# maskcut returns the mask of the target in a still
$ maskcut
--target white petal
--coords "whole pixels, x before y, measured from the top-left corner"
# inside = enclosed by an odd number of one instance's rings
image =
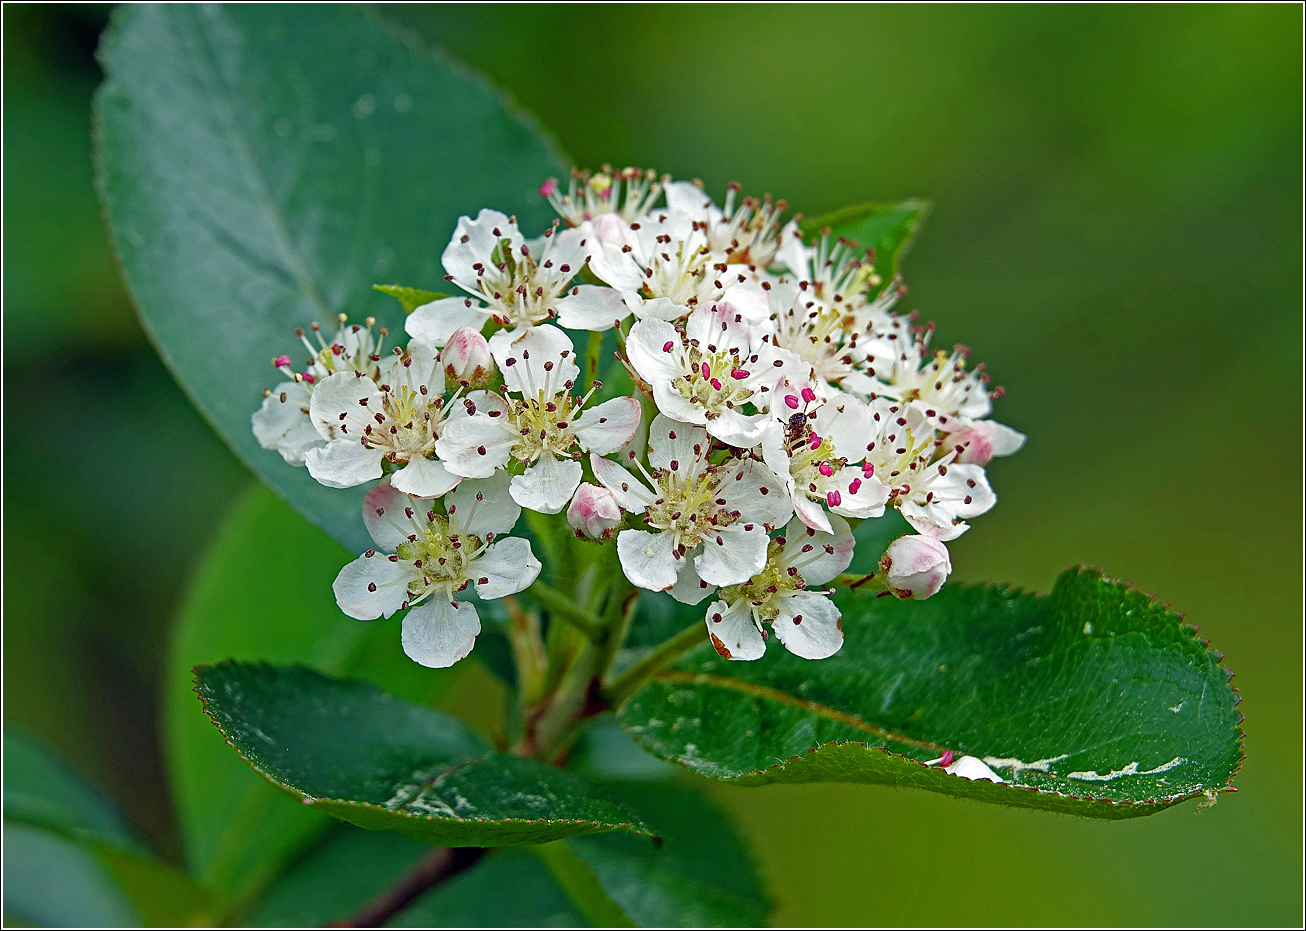
[[[499,471],[489,478],[464,480],[445,498],[446,510],[449,516],[450,529],[457,533],[471,533],[483,537],[490,533],[501,535],[511,531],[520,517],[521,509],[509,492],[510,476],[505,472]]]
[[[642,407],[638,399],[633,397],[618,397],[585,410],[573,422],[576,437],[582,448],[590,452],[605,455],[615,452],[631,441],[637,431],[642,415]]]
[[[707,431],[713,436],[730,445],[742,449],[747,449],[759,444],[764,423],[769,419],[767,414],[746,415],[737,410],[724,410],[717,416],[706,420]]]
[[[580,375],[572,342],[563,331],[552,325],[546,324],[528,329],[524,332],[502,330],[494,334],[489,341],[490,350],[503,374],[505,386],[512,392],[536,399],[542,391],[546,398],[551,398],[565,390],[565,382],[574,382]]]
[[[838,504],[830,507],[833,512],[844,516],[862,519],[882,517],[891,490],[876,477],[866,477],[858,467],[842,467],[831,477],[839,494]]]
[[[633,325],[626,340],[625,349],[627,357],[641,378],[656,390],[660,385],[669,390],[671,381],[681,375],[679,351],[682,345],[681,335],[669,322],[656,319],[641,319]]]
[[[476,415],[452,418],[445,423],[442,434],[435,442],[435,452],[450,472],[470,478],[488,478],[508,462],[511,450],[519,438],[505,417],[495,418],[478,411]]]
[[[411,562],[392,558],[381,552],[369,551],[372,555],[363,555],[345,566],[334,581],[333,588],[338,606],[346,614],[357,619],[370,620],[383,616],[389,617],[399,610],[407,599],[407,587],[410,581],[420,579],[420,572],[414,568]]]
[[[852,463],[860,463],[865,457],[868,438],[876,432],[871,413],[865,403],[849,394],[839,392],[832,395],[817,411],[812,420],[812,426],[816,433],[833,444],[836,455]]]
[[[443,347],[455,331],[466,326],[479,331],[489,317],[489,312],[478,302],[463,297],[447,297],[418,306],[405,320],[405,330],[413,338],[422,340],[435,347]]]
[[[715,592],[717,587],[701,579],[696,571],[692,560],[686,560],[682,566],[678,575],[676,585],[668,592],[674,599],[684,604],[693,605],[697,604]]]
[[[442,264],[446,271],[460,287],[473,292],[478,291],[478,275],[474,266],[479,263],[485,265],[491,264],[493,251],[501,238],[511,240],[514,246],[519,246],[525,241],[515,223],[509,217],[495,210],[482,209],[474,220],[465,216],[459,218],[453,235],[441,258]]]
[[[779,233],[780,244],[775,257],[776,264],[784,266],[795,279],[810,279],[809,264],[810,266],[809,249],[803,244],[797,221],[792,219]]]
[[[311,476],[323,485],[335,488],[349,488],[379,478],[382,474],[381,462],[383,454],[381,450],[364,446],[360,440],[353,438],[342,438],[328,443],[324,446],[308,450],[305,456],[305,463]]]
[[[1002,783],[1006,781],[1000,777],[986,764],[981,760],[972,756],[963,756],[944,768],[944,772],[974,781],[983,780],[998,783]]]
[[[519,592],[527,588],[537,579],[542,567],[540,562],[534,555],[528,541],[519,537],[508,537],[489,546],[483,554],[472,562],[469,570],[473,578],[477,595],[483,599],[495,599]]]
[[[828,597],[814,593],[802,592],[782,597],[778,603],[779,613],[771,625],[778,639],[795,655],[808,659],[824,659],[836,653],[843,644],[843,634],[840,624],[840,611]]]
[[[787,522],[792,514],[792,504],[779,478],[764,464],[755,460],[748,460],[738,464],[721,482],[721,496],[727,499],[727,508],[740,511],[742,521],[765,523],[770,527],[779,526]]]
[[[742,282],[737,281],[727,286],[722,293],[722,301],[727,302],[749,323],[757,325],[768,321],[771,311],[770,303],[766,292],[756,278],[749,278]]]
[[[993,456],[1007,456],[1018,452],[1024,445],[1027,437],[1022,433],[995,421],[985,421],[991,436]]]
[[[640,319],[655,319],[665,321],[674,321],[686,315],[688,308],[666,297],[657,297],[649,299],[640,298],[636,292],[624,291],[626,305],[633,308],[634,315]]]
[[[470,602],[450,602],[442,596],[438,596],[409,610],[403,620],[401,638],[404,651],[413,660],[424,666],[432,668],[446,668],[469,654],[482,627],[475,607]]]
[[[301,423],[306,423],[311,427],[307,411],[310,403],[310,393],[304,384],[287,380],[277,385],[263,401],[260,407],[251,417],[252,430],[261,447],[269,450],[276,449],[283,437]]]
[[[363,513],[364,522],[373,540],[382,550],[394,551],[412,535],[422,533],[430,522],[426,515],[434,503],[429,499],[423,500],[412,497],[393,486],[390,477],[386,477],[369,490],[364,498]]]
[[[408,464],[394,473],[392,480],[394,487],[407,494],[423,498],[433,498],[442,496],[458,484],[462,477],[452,472],[439,460],[420,457],[409,460]]]
[[[400,394],[400,388],[407,388],[415,394],[438,398],[444,394],[444,370],[439,361],[439,351],[431,343],[414,337],[410,342],[404,353],[392,370],[390,389],[392,395]]]
[[[696,569],[702,578],[712,584],[724,586],[746,582],[765,566],[769,540],[763,524],[739,522],[714,534],[709,532],[703,539],[703,551],[695,560]]]
[[[573,293],[559,301],[556,306],[558,323],[563,327],[576,330],[605,331],[612,328],[615,322],[626,318],[631,313],[620,292],[612,288],[592,285],[580,285]]]
[[[786,526],[783,535],[786,542],[778,561],[781,565],[795,567],[808,585],[821,585],[833,579],[848,568],[853,556],[855,541],[847,521],[836,515],[830,515],[831,532],[822,532],[807,526],[797,517]]]
[[[617,542],[618,553],[623,572],[631,583],[640,587],[656,591],[670,590],[676,583],[680,563],[675,555],[673,534],[667,533],[656,533],[634,530],[624,530],[619,534]]]
[[[361,438],[365,427],[371,423],[374,414],[384,413],[383,396],[376,384],[369,378],[347,371],[333,374],[319,382],[312,393],[309,406],[311,419],[322,439],[333,440],[344,437]]]
[[[624,250],[627,245],[634,246],[638,242],[625,220],[615,214],[610,213],[599,216],[590,221],[589,243],[590,248],[589,269],[604,283],[620,290],[637,290],[643,285],[643,279],[636,261],[631,253]]]
[[[659,414],[654,420],[649,430],[649,445],[648,462],[653,469],[664,469],[684,475],[702,470],[694,467],[699,459],[705,459],[708,442],[706,430],[699,426],[687,424]]]
[[[765,654],[765,641],[754,620],[746,599],[741,599],[730,605],[720,599],[709,606],[705,619],[711,640],[718,654],[730,660],[756,660]]]
[[[688,181],[674,181],[667,184],[664,189],[669,210],[699,218],[707,217],[710,209],[714,206],[711,198],[702,189]]]
[[[511,478],[511,495],[520,506],[545,514],[555,514],[560,512],[568,503],[580,482],[583,470],[579,463],[569,459],[559,459],[546,452],[521,475]]]
[[[592,454],[590,464],[596,479],[612,493],[618,504],[623,510],[639,513],[652,504],[657,496],[639,479],[619,464]]]
[[[828,533],[832,530],[829,516],[820,504],[808,498],[806,494],[800,492],[794,495],[793,502],[796,518],[803,524],[816,531]]]

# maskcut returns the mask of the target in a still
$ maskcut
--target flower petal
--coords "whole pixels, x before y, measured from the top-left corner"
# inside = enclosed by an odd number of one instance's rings
[[[843,643],[843,634],[840,623],[841,613],[832,600],[823,595],[807,592],[801,592],[782,597],[778,603],[779,613],[772,624],[773,631],[790,652],[805,659],[824,659],[839,651]]]
[[[632,530],[624,530],[619,535],[617,541],[618,554],[624,574],[631,583],[637,586],[656,591],[669,590],[676,584],[680,563],[675,554],[675,542],[672,534]]]
[[[363,445],[360,439],[348,437],[330,441],[325,446],[309,449],[305,456],[305,463],[311,476],[325,486],[335,488],[349,488],[379,478],[382,474],[381,462],[383,455],[381,450]]]
[[[811,421],[811,426],[819,436],[830,441],[834,447],[835,454],[851,463],[861,462],[865,458],[867,438],[876,432],[871,412],[864,402],[844,392],[836,392],[817,410]]]
[[[409,562],[372,550],[343,567],[332,585],[337,604],[344,613],[353,618],[369,620],[383,616],[389,617],[399,610],[408,598],[407,587],[410,582],[420,579],[420,572]]]
[[[613,288],[593,285],[582,285],[557,303],[558,323],[563,327],[575,330],[604,331],[612,328],[615,322],[626,318],[631,313],[620,292]]]
[[[511,450],[519,438],[505,417],[493,418],[484,412],[473,415],[453,417],[445,423],[442,434],[435,442],[435,452],[450,472],[470,478],[488,478],[498,469],[507,464]]]
[[[834,513],[859,519],[876,518],[882,516],[891,490],[875,476],[867,477],[856,467],[841,467],[833,477],[840,495],[839,504],[830,508]]]
[[[335,373],[319,382],[312,393],[309,406],[311,418],[322,439],[333,440],[343,437],[361,438],[373,415],[384,412],[384,400],[380,389],[370,378],[362,377],[351,371]]]
[[[569,459],[559,459],[546,452],[521,475],[512,477],[510,490],[514,500],[523,507],[545,514],[557,514],[566,506],[580,482],[583,470],[579,463]]]
[[[505,386],[511,392],[532,398],[542,395],[548,400],[565,390],[567,382],[575,382],[580,374],[571,340],[563,331],[549,324],[529,328],[526,332],[503,330],[496,333],[489,340],[490,349],[504,377]]]
[[[415,498],[394,487],[390,477],[386,477],[369,490],[364,498],[363,519],[371,537],[382,550],[393,552],[413,535],[422,533],[430,522],[426,515],[432,506],[433,501]]]
[[[765,653],[765,641],[755,622],[746,599],[741,599],[730,605],[720,599],[709,606],[705,619],[712,643],[718,654],[730,660],[757,660]]]
[[[639,479],[619,464],[592,454],[590,462],[595,478],[612,493],[618,504],[624,510],[639,514],[653,503],[657,496]]]
[[[424,666],[432,668],[446,668],[468,655],[472,649],[481,627],[476,609],[470,602],[451,602],[442,596],[438,596],[409,610],[403,620],[401,638],[404,651],[413,660]]]
[[[483,538],[490,533],[498,535],[510,532],[520,518],[521,508],[509,493],[510,475],[501,471],[488,478],[463,480],[445,499],[445,503],[451,531],[458,533],[471,533]]]
[[[700,577],[714,585],[725,586],[746,582],[765,566],[769,540],[765,529],[761,523],[736,523],[714,534],[708,533],[703,540],[703,551],[695,560],[695,565]]]
[[[677,601],[684,604],[693,605],[697,604],[715,592],[718,587],[700,579],[692,560],[686,560],[682,566],[678,575],[676,585],[669,590],[669,594]]]
[[[783,533],[785,545],[778,559],[779,565],[795,568],[808,585],[821,585],[833,579],[848,568],[853,556],[855,541],[847,521],[836,515],[829,515],[832,532],[822,532],[809,527],[798,516],[788,524]]]
[[[674,326],[664,320],[646,318],[638,321],[632,326],[625,343],[626,356],[640,377],[656,390],[660,384],[664,390],[669,390],[671,381],[682,374],[679,361],[682,338]],[[671,344],[671,350],[666,349],[667,344]]]
[[[707,432],[703,427],[684,423],[660,414],[654,420],[649,429],[649,445],[648,462],[653,469],[665,469],[683,476],[701,471],[700,459],[705,461],[708,444]]]
[[[442,496],[458,484],[463,477],[452,472],[440,460],[419,457],[410,460],[405,466],[394,473],[392,480],[394,487],[407,494],[422,498],[433,498]]]
[[[788,521],[793,512],[792,503],[779,477],[763,463],[752,459],[737,464],[720,482],[721,494],[727,501],[726,508],[740,511],[742,521],[762,523],[773,528],[781,525]]]
[[[478,276],[475,264],[491,264],[493,251],[501,239],[509,239],[514,246],[519,246],[525,241],[515,222],[499,211],[482,208],[475,219],[464,216],[459,218],[453,236],[443,252],[441,259],[443,267],[459,286],[474,293],[478,290]]]
[[[576,437],[583,449],[601,455],[613,453],[629,443],[638,429],[642,415],[642,407],[638,399],[633,397],[618,397],[584,410],[573,422]]]
[[[542,567],[540,561],[534,556],[529,541],[519,537],[508,537],[489,546],[483,554],[473,561],[469,569],[474,581],[477,595],[483,599],[495,599],[519,592],[530,586],[537,579]]]
[[[405,320],[405,330],[410,336],[436,347],[443,347],[455,331],[463,327],[470,327],[479,331],[489,317],[489,312],[478,302],[463,297],[449,297],[440,299],[418,306]]]

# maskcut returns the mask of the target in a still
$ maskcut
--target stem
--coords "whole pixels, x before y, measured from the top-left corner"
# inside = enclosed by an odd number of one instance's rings
[[[702,643],[704,628],[702,622],[696,622],[654,648],[641,660],[613,680],[601,693],[606,703],[613,708],[618,707],[682,655]]]
[[[541,635],[539,611],[527,611],[515,595],[509,595],[502,600],[510,620],[509,639],[516,668],[520,695],[523,705],[535,700],[542,695],[547,666],[547,659]]]
[[[830,582],[832,586],[848,588],[852,590],[887,591],[887,576],[878,576],[874,573],[866,574],[857,574],[843,573]]]
[[[599,331],[591,331],[589,336],[586,354],[586,373],[587,383],[592,384],[597,380],[599,366],[599,357],[602,349],[603,333]]]
[[[578,628],[594,643],[603,639],[605,634],[603,623],[591,613],[575,605],[570,598],[537,579],[527,590],[538,602],[556,616]]]
[[[435,847],[419,861],[393,885],[371,901],[350,918],[332,924],[336,927],[379,927],[434,887],[473,866],[487,852],[482,847]]]

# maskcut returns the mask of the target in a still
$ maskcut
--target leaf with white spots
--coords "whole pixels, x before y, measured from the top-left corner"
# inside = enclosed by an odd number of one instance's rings
[[[901,601],[846,592],[836,596],[846,643],[829,659],[808,662],[771,643],[755,663],[728,663],[706,643],[625,703],[618,712],[622,725],[646,750],[711,778],[743,784],[836,781],[910,786],[997,803],[1115,819],[1150,814],[1185,800],[1229,789],[1243,757],[1237,694],[1216,654],[1169,608],[1092,570],[1072,569],[1063,574],[1046,598],[995,586],[949,586],[927,601]],[[685,623],[699,610],[685,607],[673,623]]]

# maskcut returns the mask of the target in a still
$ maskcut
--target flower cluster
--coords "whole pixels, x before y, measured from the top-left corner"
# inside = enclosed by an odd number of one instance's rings
[[[984,466],[1019,449],[1025,437],[989,418],[996,390],[965,348],[934,349],[933,329],[893,310],[904,291],[900,279],[882,281],[872,254],[827,233],[808,243],[781,200],[741,198],[733,185],[720,206],[698,185],[635,169],[605,170],[540,187],[560,217],[541,237],[524,237],[515,218],[487,209],[460,219],[442,257],[447,281],[463,293],[419,305],[406,319],[407,345],[384,348],[387,330],[341,318],[329,341],[315,323],[316,345],[299,332],[311,355],[301,372],[283,355],[273,362],[286,379],[268,391],[252,422],[258,441],[330,488],[373,483],[363,515],[377,546],[343,569],[334,587],[339,605],[351,617],[374,618],[406,609],[402,642],[411,657],[429,666],[447,666],[468,653],[480,627],[475,606],[458,598],[470,585],[480,600],[501,597],[530,587],[542,569],[527,540],[510,536],[522,509],[563,518],[579,540],[614,543],[623,574],[633,585],[700,605],[711,642],[724,658],[760,658],[770,633],[799,657],[825,658],[843,644],[841,617],[828,585],[847,577],[860,524],[896,509],[914,530],[877,554],[876,572],[851,582],[902,598],[931,597],[952,570],[947,544],[996,503]],[[605,339],[619,351],[604,380],[629,389],[613,392],[597,379]],[[583,355],[577,351],[576,331],[590,331]]]

